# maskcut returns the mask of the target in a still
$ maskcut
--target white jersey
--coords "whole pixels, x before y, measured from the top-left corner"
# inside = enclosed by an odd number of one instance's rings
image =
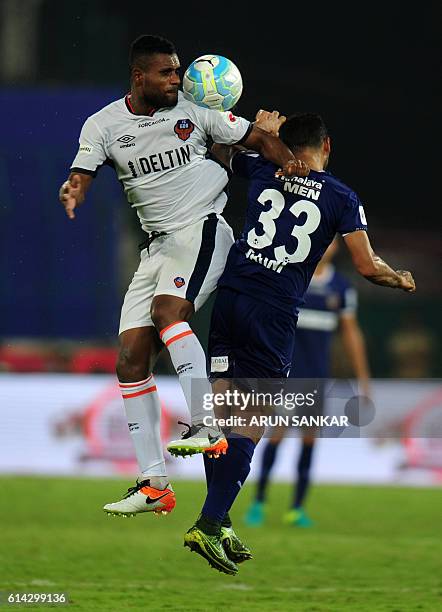
[[[231,113],[202,108],[184,98],[179,91],[177,106],[155,110],[151,116],[134,114],[127,96],[108,105],[87,119],[81,131],[78,151],[70,170],[94,175],[103,164],[110,164],[115,168],[118,178],[122,183],[129,203],[136,208],[143,230],[170,232],[196,222],[212,212],[220,213],[224,207],[227,197],[223,191],[228,181],[227,171],[216,162],[205,158],[207,150],[206,143],[209,136],[219,144],[235,144],[246,138],[251,128],[250,122]]]

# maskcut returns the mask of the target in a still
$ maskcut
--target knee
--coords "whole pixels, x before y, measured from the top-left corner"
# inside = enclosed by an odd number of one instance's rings
[[[193,304],[184,299],[176,298],[172,296],[157,296],[153,301],[151,311],[151,317],[154,325],[158,332],[176,321],[188,321],[194,312]]]
[[[119,351],[116,364],[116,371],[118,379],[123,382],[137,382],[143,380],[149,374],[148,369],[144,360],[142,361],[138,358],[130,346],[122,346]]]

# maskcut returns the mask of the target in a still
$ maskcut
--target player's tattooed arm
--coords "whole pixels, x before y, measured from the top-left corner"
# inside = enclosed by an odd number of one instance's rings
[[[60,188],[59,193],[59,200],[64,207],[67,215],[70,219],[75,219],[75,214],[74,210],[84,201],[86,193],[92,182],[93,176],[76,172],[70,174],[67,180]]]
[[[407,292],[414,292],[416,288],[412,274],[408,271],[402,270],[394,270],[380,257],[374,253],[367,235],[365,231],[356,231],[344,236],[344,240],[350,252],[354,266],[359,273],[371,282],[378,285],[401,289]]]

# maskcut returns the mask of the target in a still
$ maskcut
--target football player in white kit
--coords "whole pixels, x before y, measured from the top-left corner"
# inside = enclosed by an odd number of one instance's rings
[[[309,170],[303,162],[299,162],[280,140],[259,129],[248,121],[231,113],[202,108],[185,99],[180,91],[180,64],[173,44],[162,37],[143,35],[133,42],[130,55],[131,81],[130,93],[105,107],[87,119],[81,131],[78,152],[72,164],[69,177],[60,190],[60,200],[69,218],[74,219],[77,206],[82,203],[97,171],[104,164],[112,165],[123,185],[129,203],[136,211],[147,236],[140,263],[126,294],[122,308],[119,333],[119,354],[116,368],[129,427],[141,473],[136,483],[121,500],[104,506],[106,512],[122,516],[131,516],[141,512],[168,513],[175,507],[175,496],[167,476],[160,434],[160,403],[152,371],[157,356],[165,344],[178,375],[191,415],[192,428],[189,437],[169,443],[168,448],[172,453],[184,455],[202,451],[216,457],[227,450],[227,441],[220,430],[203,426],[203,394],[212,392],[207,378],[205,353],[187,322],[214,290],[233,240],[232,230],[221,215],[227,199],[224,189],[228,181],[228,174],[219,164],[206,158],[206,140],[210,137],[217,143],[230,144],[241,143],[282,167],[286,175],[307,175]]]

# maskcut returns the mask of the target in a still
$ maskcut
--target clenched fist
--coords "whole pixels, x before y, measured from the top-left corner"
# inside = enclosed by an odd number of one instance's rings
[[[415,282],[411,272],[403,270],[397,270],[396,272],[400,277],[400,283],[399,288],[407,292],[415,292],[416,288]]]
[[[304,177],[309,175],[310,169],[308,165],[303,161],[295,158],[286,162],[282,170],[277,171],[275,174],[276,177],[284,176],[286,177],[297,176]]]

